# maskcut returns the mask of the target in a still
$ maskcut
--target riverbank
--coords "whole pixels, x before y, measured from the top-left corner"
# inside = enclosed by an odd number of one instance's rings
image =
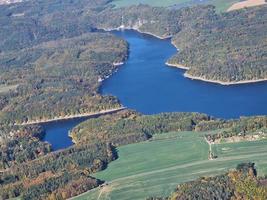
[[[51,122],[64,120],[80,118],[85,117],[92,117],[100,115],[109,114],[120,111],[126,109],[126,107],[121,107],[117,108],[104,110],[97,112],[86,113],[73,115],[64,116],[56,117],[49,119],[37,120],[33,120],[19,124],[14,124],[17,125],[30,125],[46,123]]]
[[[98,28],[100,29],[108,32],[112,31],[116,31],[131,30],[136,31],[142,34],[146,34],[157,38],[163,40],[167,39],[171,39],[173,37],[171,36],[160,36],[150,32],[141,31],[139,28],[131,27],[118,27],[116,28]]]
[[[177,64],[172,64],[167,61],[165,64],[168,66],[177,68],[187,70],[189,70],[189,67],[183,66],[185,65]]]
[[[206,82],[218,84],[226,86],[233,85],[245,84],[254,83],[263,82],[267,81],[267,78],[265,79],[250,80],[238,81],[233,81],[227,82],[216,80],[205,79],[205,78],[193,76],[187,73],[186,74],[185,72],[184,77],[194,80],[197,80]]]
[[[233,85],[245,84],[261,82],[267,81],[267,78],[265,79],[249,80],[239,81],[223,82],[225,81],[213,80],[207,79],[200,77],[193,76],[187,73],[185,73],[184,76],[185,78],[189,78],[189,79],[202,81],[212,83],[218,84],[226,86]],[[175,64],[169,63],[168,60],[165,64],[168,66],[177,68],[185,70],[189,70],[191,68],[182,65],[180,64]]]

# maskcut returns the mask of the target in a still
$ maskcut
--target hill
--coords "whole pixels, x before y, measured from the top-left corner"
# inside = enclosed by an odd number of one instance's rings
[[[265,22],[267,18],[266,12],[267,6],[262,6],[245,10],[235,11],[226,13],[219,15],[211,12],[207,20],[201,20],[197,21],[192,25],[186,27],[172,38],[172,41],[177,48],[179,48],[179,53],[173,57],[168,62],[170,65],[187,67],[188,69],[185,74],[185,77],[223,84],[234,84],[261,81],[263,81],[267,79],[266,68],[267,64],[266,51],[265,29],[267,29]]]

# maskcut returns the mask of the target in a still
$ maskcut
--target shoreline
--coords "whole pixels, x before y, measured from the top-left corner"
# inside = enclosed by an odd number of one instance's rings
[[[176,49],[178,53],[180,50],[176,44],[175,44],[173,40],[171,40],[171,43]]]
[[[262,82],[267,81],[267,77],[266,79],[248,80],[240,81],[235,81],[227,82],[216,80],[211,80],[200,77],[196,77],[191,75],[187,73],[186,74],[185,72],[184,77],[194,80],[197,80],[205,82],[218,84],[226,86],[235,85],[245,84],[254,83]]]
[[[181,69],[185,70],[189,70],[190,68],[183,65],[177,64],[172,64],[167,61],[166,63],[165,61],[165,65],[167,65],[167,66]]]
[[[186,72],[184,74],[185,79],[186,78],[188,78],[193,80],[197,80],[210,83],[218,84],[226,86],[243,84],[247,84],[254,83],[263,82],[267,81],[267,78],[263,79],[252,80],[236,81],[227,82],[216,80],[211,80],[200,77],[197,77],[190,75]],[[136,31],[142,34],[145,34],[156,37],[157,38],[163,40],[170,39],[174,36],[167,36],[165,37],[159,36],[150,32],[145,32],[140,30],[140,29],[132,27],[128,27],[120,28],[122,27],[119,27],[115,28],[99,28],[101,29],[108,32],[112,31],[116,31],[131,30]],[[167,61],[164,64],[170,67],[173,67],[185,70],[189,70],[190,68],[183,65],[177,64],[172,64]],[[176,49],[178,53],[180,50],[172,40],[171,43]]]
[[[91,117],[101,115],[103,115],[119,111],[124,110],[127,108],[125,107],[122,106],[122,107],[111,109],[103,110],[96,112],[85,113],[81,114],[71,115],[59,117],[55,117],[50,119],[38,120],[33,120],[26,122],[18,124],[16,122],[15,125],[23,126],[24,125],[28,125],[41,124],[50,122],[61,121],[71,119],[81,118],[86,117]]]
[[[119,27],[115,28],[98,28],[108,32],[112,31],[116,31],[131,30],[136,31],[142,34],[145,34],[156,37],[157,38],[163,40],[170,39],[174,36],[161,36],[154,34],[150,32],[141,31],[140,29],[132,27],[128,27],[120,28],[122,27]]]
[[[119,67],[125,64],[125,62],[119,62],[117,63],[113,63],[113,66],[118,67],[116,69],[111,72],[112,73],[108,75],[103,77],[99,76],[98,79],[98,83],[99,83],[103,84],[101,83],[110,77],[118,71]]]

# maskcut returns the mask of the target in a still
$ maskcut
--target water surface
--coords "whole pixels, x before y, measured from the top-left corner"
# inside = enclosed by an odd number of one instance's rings
[[[45,141],[49,142],[52,146],[53,151],[54,151],[66,148],[72,145],[73,145],[73,143],[71,139],[68,135],[70,130],[80,123],[86,120],[88,118],[79,118],[77,119],[71,119],[59,121],[51,122],[42,124],[42,125],[46,132],[45,136],[43,139],[43,141]]]
[[[260,115],[267,115],[267,82],[239,85],[226,86],[194,80],[188,79],[183,76],[184,70],[166,66],[165,64],[166,60],[176,53],[176,49],[170,42],[170,40],[161,40],[151,36],[146,35],[133,31],[125,31],[121,32],[115,31],[116,35],[125,39],[130,45],[130,53],[128,61],[112,76],[108,79],[104,81],[101,90],[102,94],[110,94],[118,97],[122,104],[127,107],[136,110],[145,114],[153,114],[163,112],[202,112],[216,117],[227,118],[237,118],[241,116]]]

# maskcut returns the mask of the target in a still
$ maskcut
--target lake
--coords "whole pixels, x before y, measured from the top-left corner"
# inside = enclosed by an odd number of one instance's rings
[[[130,45],[130,53],[128,61],[112,76],[108,79],[104,81],[101,90],[101,94],[108,94],[116,96],[121,102],[125,106],[129,108],[134,109],[145,114],[154,114],[162,112],[199,112],[206,113],[213,116],[227,119],[232,118],[239,118],[240,116],[261,115],[267,114],[267,82],[249,84],[226,86],[189,79],[183,76],[185,70],[166,66],[165,63],[176,51],[175,47],[170,42],[170,40],[161,40],[148,35],[138,33],[134,31],[126,31],[120,32],[118,31],[114,34],[127,40]]]
[[[161,40],[151,36],[139,33],[135,31],[115,31],[114,34],[128,41],[130,48],[129,58],[125,64],[121,66],[117,73],[104,81],[100,90],[103,95],[115,95],[124,106],[138,111],[145,114],[154,114],[162,112],[199,112],[206,113],[213,116],[227,119],[232,118],[237,118],[241,116],[260,115],[267,115],[267,82],[239,85],[226,86],[188,79],[183,76],[184,70],[179,69],[166,66],[165,63],[176,51],[175,47],[171,44],[170,40]],[[73,144],[68,136],[68,132],[76,125],[85,120],[84,119],[69,120],[45,124],[46,134],[44,141],[51,143],[54,150],[63,149]]]

